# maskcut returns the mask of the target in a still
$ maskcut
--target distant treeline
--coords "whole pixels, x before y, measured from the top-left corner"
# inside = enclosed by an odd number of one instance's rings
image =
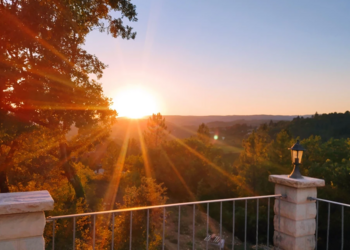
[[[316,112],[312,117],[306,118],[298,116],[291,121],[282,121],[276,122],[270,121],[269,126],[269,135],[275,138],[278,133],[283,129],[287,131],[295,137],[300,137],[300,139],[304,139],[309,137],[312,135],[318,135],[322,137],[322,141],[327,141],[331,138],[337,139],[344,138],[350,138],[350,112],[346,111],[345,113],[339,113],[319,114]]]

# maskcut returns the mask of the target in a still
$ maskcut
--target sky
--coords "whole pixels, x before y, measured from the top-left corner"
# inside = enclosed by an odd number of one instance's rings
[[[284,115],[301,115],[319,113],[344,112],[350,108],[350,0],[295,0],[291,1],[271,0],[175,0],[131,0],[137,6],[138,22],[130,24],[137,33],[136,40],[116,39],[107,34],[94,31],[89,34],[86,40],[85,49],[108,65],[101,82],[106,96],[114,98],[115,103],[125,89],[140,88],[151,94],[156,104],[156,112],[160,112],[164,115],[244,115],[261,114]]]

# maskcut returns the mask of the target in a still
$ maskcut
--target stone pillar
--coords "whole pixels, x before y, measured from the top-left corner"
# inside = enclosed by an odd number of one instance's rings
[[[275,214],[274,219],[274,246],[284,250],[315,250],[316,214],[316,202],[307,200],[308,197],[317,197],[317,187],[323,187],[325,184],[324,180],[304,176],[303,179],[294,179],[288,178],[288,175],[269,175],[269,181],[275,183],[275,194],[279,194],[286,195],[286,198],[280,198],[280,207],[279,206],[279,199],[275,200],[274,210]],[[280,208],[280,218],[278,217],[279,209]]]
[[[0,193],[0,250],[44,250],[45,244],[43,236],[44,229],[46,222],[44,211],[52,210],[54,206],[54,202],[48,191],[34,191],[30,192]]]

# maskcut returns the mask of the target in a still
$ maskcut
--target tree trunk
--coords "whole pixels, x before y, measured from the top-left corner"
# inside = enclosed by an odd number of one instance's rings
[[[11,145],[11,148],[4,161],[0,166],[0,193],[6,193],[10,192],[9,187],[7,176],[7,172],[9,167],[11,163],[15,153],[18,148],[18,143],[17,141],[13,141]]]
[[[0,192],[3,193],[7,193],[9,192],[9,188],[8,184],[6,171],[1,171],[0,174]]]
[[[67,179],[72,186],[75,192],[76,198],[81,198],[85,199],[85,194],[81,181],[74,168],[71,164],[71,162],[69,158],[70,153],[67,153],[67,144],[65,143],[60,143],[60,149],[62,166],[65,175]]]

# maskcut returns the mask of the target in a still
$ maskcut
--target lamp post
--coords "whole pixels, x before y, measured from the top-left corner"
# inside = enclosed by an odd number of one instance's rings
[[[294,168],[292,172],[288,177],[290,178],[297,179],[301,179],[303,178],[300,172],[299,165],[300,165],[302,161],[302,157],[303,153],[305,150],[299,143],[299,140],[297,140],[297,142],[288,150],[291,150],[292,163],[294,164]]]

